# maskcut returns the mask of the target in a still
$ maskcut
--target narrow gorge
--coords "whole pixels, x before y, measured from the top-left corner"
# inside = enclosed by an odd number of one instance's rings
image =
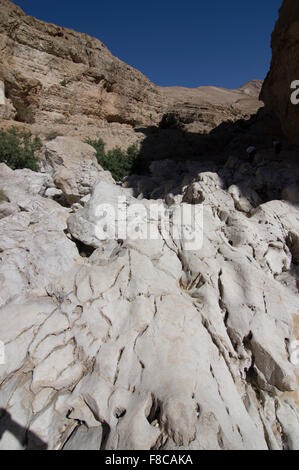
[[[139,72],[113,56],[100,40],[32,18],[8,0],[0,0],[0,128],[4,133],[13,126],[39,137],[38,172],[28,168],[11,168],[0,150],[0,347],[0,449],[101,450],[299,450],[298,346],[299,342],[299,170],[297,128],[290,108],[287,120],[284,113],[290,96],[281,92],[281,105],[276,98],[276,87],[290,90],[289,83],[273,85],[273,76],[289,69],[286,55],[276,60],[281,36],[289,37],[298,54],[298,22],[289,8],[293,2],[284,0],[273,36],[273,58],[270,74],[264,83],[254,80],[235,90],[212,87],[189,89],[181,87],[158,88]],[[89,142],[102,138],[108,150],[136,145],[140,151],[139,159],[146,162],[147,170],[119,180],[99,163],[97,151]],[[127,238],[113,229],[114,222],[121,223],[121,203],[126,215]],[[283,141],[282,159],[273,156],[272,138]],[[243,157],[249,144],[259,148],[254,161]],[[184,213],[198,214],[194,224],[181,218]]]

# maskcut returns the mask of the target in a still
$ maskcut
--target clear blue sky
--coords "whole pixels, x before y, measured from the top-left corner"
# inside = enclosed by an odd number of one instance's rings
[[[189,87],[196,87],[202,85],[211,85],[229,88],[235,88],[252,79],[264,79],[268,71],[271,57],[270,37],[283,0],[151,0],[146,2],[142,0],[14,0],[25,12],[42,20],[89,34],[98,38],[108,47],[113,54],[143,73],[156,84],[162,86],[179,85]]]

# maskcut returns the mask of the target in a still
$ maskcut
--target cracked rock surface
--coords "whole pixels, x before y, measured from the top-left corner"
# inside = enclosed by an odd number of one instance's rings
[[[0,366],[0,405],[23,430],[25,435],[17,437],[4,426],[4,418],[0,418],[0,449],[37,448],[43,443],[50,449],[299,449],[298,369],[293,359],[299,308],[298,284],[299,222],[298,204],[280,198],[284,188],[296,183],[298,166],[289,167],[272,162],[248,167],[229,161],[225,168],[199,163],[185,162],[180,180],[161,179],[160,198],[153,200],[139,181],[139,195],[108,180],[101,180],[93,187],[90,197],[71,208],[63,207],[46,195],[47,189],[56,187],[50,175],[22,170],[12,171],[0,164],[0,186],[10,200],[0,204],[0,338],[5,346],[5,363]],[[177,235],[177,213],[184,206],[198,207],[203,205],[203,246],[192,251]],[[116,210],[120,198],[124,199],[130,223],[139,229],[130,238],[109,237],[110,223],[97,212],[98,205],[106,203]],[[144,239],[139,235],[149,226],[154,239]],[[161,209],[159,218],[152,217],[148,210],[154,206]],[[159,162],[155,162],[152,179],[159,175]],[[1,211],[1,204],[11,204],[10,211]],[[180,174],[176,166],[173,174]]]

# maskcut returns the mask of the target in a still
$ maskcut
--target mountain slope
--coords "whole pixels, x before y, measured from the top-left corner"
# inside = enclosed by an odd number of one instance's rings
[[[7,0],[0,0],[1,15],[0,20],[0,35],[1,51],[0,78],[4,83],[7,97],[16,110],[16,119],[22,122],[47,126],[57,124],[73,129],[110,123],[119,123],[133,126],[137,123],[147,126],[159,123],[164,113],[178,112],[196,122],[195,131],[209,130],[225,120],[230,119],[235,120],[243,117],[247,118],[259,108],[258,93],[251,92],[245,96],[243,90],[226,90],[213,87],[201,87],[197,89],[171,88],[161,88],[154,85],[141,73],[112,55],[101,41],[88,35],[43,22],[28,16],[18,7]],[[198,114],[198,108],[202,105],[212,106],[207,109],[201,109]],[[6,116],[12,117],[11,106]],[[67,128],[63,132],[69,132]]]

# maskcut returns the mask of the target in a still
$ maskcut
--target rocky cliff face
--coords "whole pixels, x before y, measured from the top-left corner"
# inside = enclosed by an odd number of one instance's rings
[[[192,89],[181,87],[160,87],[159,90],[163,97],[166,113],[174,113],[178,115],[187,132],[209,132],[223,122],[228,121],[236,121],[239,119],[249,119],[251,115],[256,113],[263,104],[257,100],[262,86],[262,80],[253,80],[237,89],[233,90],[209,86],[203,86]]]
[[[280,10],[279,17],[274,30],[271,43],[273,53],[270,71],[264,83],[262,90],[261,97],[268,109],[272,110],[276,116],[280,119],[282,129],[286,136],[295,143],[299,145],[299,105],[292,104],[290,98],[293,91],[291,88],[292,81],[299,80],[299,49],[298,45],[299,37],[299,3],[292,0],[284,0]]]
[[[0,74],[5,83],[7,93],[17,110],[19,119],[27,121],[83,118],[87,120],[91,117],[119,122],[148,121],[150,114],[155,121],[161,104],[159,94],[155,86],[139,72],[116,58],[111,54],[101,41],[73,31],[39,21],[24,14],[22,10],[7,0],[0,0],[1,13],[0,24],[1,58]]]
[[[157,124],[165,113],[178,112],[186,124],[192,124],[189,128],[194,132],[210,130],[225,120],[232,119],[247,118],[259,108],[258,91],[249,93],[244,89],[232,91],[209,87],[203,87],[192,90],[176,87],[165,89],[157,87],[138,71],[113,56],[101,41],[83,34],[40,21],[28,16],[18,7],[7,0],[0,0],[1,13],[0,24],[1,59],[0,70],[0,79],[5,83],[6,95],[16,110],[14,115],[11,111],[2,116],[8,119],[16,115],[16,120],[48,127],[58,124],[65,134],[76,127],[95,126],[111,123],[152,125]],[[261,85],[259,81],[257,88]]]

